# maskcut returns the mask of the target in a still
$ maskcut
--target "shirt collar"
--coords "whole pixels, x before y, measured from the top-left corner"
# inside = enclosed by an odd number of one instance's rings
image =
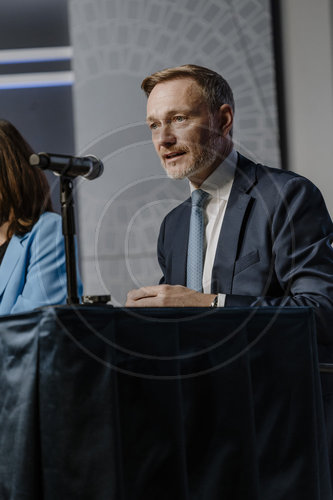
[[[208,176],[199,188],[209,193],[211,197],[215,197],[219,199],[228,199],[233,181],[237,164],[238,155],[235,149],[232,149],[231,153],[228,156],[212,173],[209,177]],[[196,189],[190,181],[189,181],[191,193]]]

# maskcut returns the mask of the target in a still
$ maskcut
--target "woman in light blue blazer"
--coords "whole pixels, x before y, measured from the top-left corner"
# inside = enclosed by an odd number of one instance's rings
[[[33,151],[15,127],[7,121],[0,119],[0,283],[0,315],[4,315],[29,311],[40,306],[60,304],[65,303],[67,293],[65,253],[61,217],[53,211],[48,183],[44,174],[40,169],[30,166],[29,158]]]

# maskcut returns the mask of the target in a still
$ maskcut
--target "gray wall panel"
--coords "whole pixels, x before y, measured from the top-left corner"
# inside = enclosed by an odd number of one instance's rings
[[[282,9],[283,31],[282,35],[284,52],[287,119],[287,131],[289,139],[290,168],[300,174],[305,176],[315,183],[323,193],[328,209],[333,217],[333,171],[332,167],[333,145],[333,28],[332,16],[333,6],[332,0],[321,0],[317,3],[310,0],[283,0],[281,3]]]

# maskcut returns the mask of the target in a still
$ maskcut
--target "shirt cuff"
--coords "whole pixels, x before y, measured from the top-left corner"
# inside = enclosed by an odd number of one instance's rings
[[[224,307],[225,305],[226,294],[223,294],[219,293],[218,296],[217,307]]]

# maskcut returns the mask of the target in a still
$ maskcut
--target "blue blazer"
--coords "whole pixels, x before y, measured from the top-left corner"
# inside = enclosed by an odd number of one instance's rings
[[[333,225],[320,192],[310,181],[294,173],[255,164],[239,154],[235,177],[219,238],[212,274],[211,293],[226,293],[226,306],[262,305],[267,306],[318,306],[333,311]],[[158,241],[158,258],[163,274],[161,283],[186,285],[186,266],[189,225],[191,210],[191,199],[188,199],[168,214],[162,224]]]
[[[45,305],[64,304],[66,301],[67,289],[65,253],[61,218],[58,214],[46,212],[39,219],[30,232],[22,236],[12,236],[0,267],[0,315],[24,312]],[[82,286],[79,279],[79,294],[82,294]]]

